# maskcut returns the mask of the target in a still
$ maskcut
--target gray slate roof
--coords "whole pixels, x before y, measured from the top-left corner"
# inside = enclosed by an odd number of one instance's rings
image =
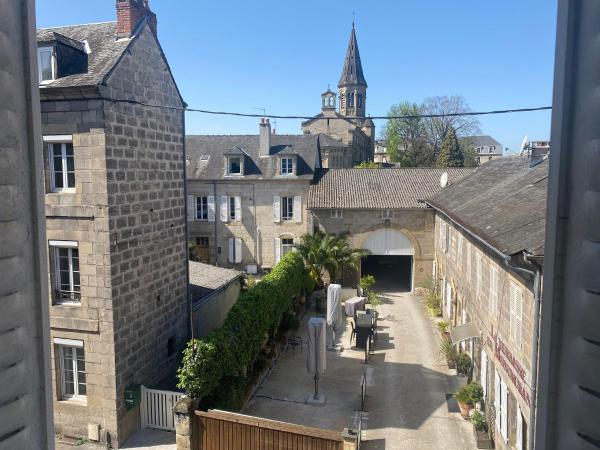
[[[481,135],[479,136],[468,136],[461,138],[461,142],[466,142],[470,144],[475,147],[480,146],[496,146],[502,152],[502,145],[492,137],[488,135]]]
[[[326,134],[321,133],[317,136],[319,136],[319,143],[321,148],[350,148],[351,146],[345,143]]]
[[[240,277],[241,273],[237,271],[193,261],[189,261],[189,278],[192,301],[198,301],[209,295],[216,290],[230,283],[234,280]]]
[[[501,252],[507,255],[512,255],[525,250],[536,256],[543,256],[548,178],[548,159],[533,168],[529,168],[529,159],[521,156],[512,156],[490,161],[478,168],[475,173],[427,200],[431,206],[445,214]]]
[[[186,150],[188,157],[187,175],[189,179],[212,180],[225,178],[225,155],[235,153],[243,154],[245,158],[244,162],[245,166],[243,179],[268,179],[277,177],[278,169],[278,158],[271,158],[259,157],[259,135],[187,135],[186,140]],[[312,179],[316,167],[320,167],[319,142],[319,135],[271,135],[271,142],[270,155],[274,156],[278,154],[293,154],[297,156],[296,178]],[[201,156],[209,156],[208,160],[203,160]]]
[[[442,169],[432,168],[392,168],[388,169],[323,169],[318,171],[316,180],[310,188],[308,203],[308,209],[385,209],[426,208],[423,200],[440,191],[440,177],[446,171],[449,176],[449,183],[455,183],[464,177],[472,173],[475,169],[455,168]]]
[[[132,39],[122,39],[116,40],[116,22],[108,22],[104,23],[89,24],[47,28],[37,30],[37,42],[48,42],[55,39],[54,32],[79,42],[87,40],[91,51],[88,57],[88,73],[76,74],[60,78],[48,84],[41,86],[41,89],[81,86],[95,86],[101,83],[116,64]]]
[[[343,70],[338,85],[340,87],[347,85],[361,85],[368,86],[364,76],[356,36],[354,25],[353,23]]]

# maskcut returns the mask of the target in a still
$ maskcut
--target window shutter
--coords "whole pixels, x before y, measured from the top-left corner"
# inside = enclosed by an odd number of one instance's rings
[[[496,424],[499,429],[500,426],[500,395],[501,397],[500,388],[500,378],[497,369],[495,370],[494,387],[494,407],[496,411]]]
[[[511,280],[509,289],[510,305],[510,318],[509,325],[511,338],[516,342],[516,299],[515,284]]]
[[[508,392],[507,387],[503,380],[500,380],[502,397],[501,400],[501,408],[502,412],[501,417],[501,433],[506,443],[508,440]]]
[[[481,353],[481,357],[480,378],[480,382],[482,386],[483,390],[483,395],[484,401],[486,400],[487,392],[487,356],[486,352],[482,348]]]
[[[490,268],[489,290],[489,305],[488,303],[490,313],[494,314],[495,310],[495,306],[494,303],[495,293],[494,280],[495,270],[491,265]]]
[[[279,238],[275,238],[274,241],[274,259],[276,265],[280,260],[281,258],[281,239]]]
[[[214,196],[208,196],[207,199],[208,212],[207,214],[209,223],[210,222],[214,222],[215,220],[215,203]]]
[[[196,210],[195,197],[192,195],[188,195],[187,198],[187,218],[188,222],[194,221],[196,216]]]
[[[221,196],[220,213],[220,217],[222,222],[228,222],[228,197],[226,196]]]
[[[293,217],[296,223],[301,223],[302,221],[302,205],[301,196],[294,196],[293,201]]]
[[[231,263],[235,263],[235,238],[229,238],[228,241],[228,261]]]
[[[472,282],[472,271],[471,244],[467,242],[467,280],[470,285]]]
[[[235,205],[235,220],[237,221],[241,221],[241,198],[240,196],[236,196],[234,201]]]
[[[281,200],[280,196],[273,196],[273,218],[274,222],[280,222],[281,220],[280,215],[281,217]]]
[[[516,449],[519,450],[524,450],[523,441],[523,420],[522,413],[517,403],[516,418]]]
[[[235,238],[235,263],[241,263],[242,261],[242,239],[240,238]]]
[[[522,334],[522,290],[517,286],[515,286],[515,302],[516,324],[516,342],[520,348],[522,344],[521,340]]]

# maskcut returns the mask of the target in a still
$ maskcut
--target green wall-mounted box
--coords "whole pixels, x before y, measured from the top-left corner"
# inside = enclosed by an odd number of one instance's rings
[[[133,385],[135,386],[130,386],[125,389],[125,403],[127,410],[129,410],[139,405],[141,400],[141,389],[140,385]]]

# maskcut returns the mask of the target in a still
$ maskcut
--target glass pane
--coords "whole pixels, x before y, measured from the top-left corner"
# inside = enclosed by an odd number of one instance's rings
[[[74,171],[74,158],[72,155],[66,157],[67,167],[67,171],[72,172]]]
[[[86,387],[85,383],[79,383],[78,387],[79,391],[79,395],[86,395]]]
[[[41,77],[40,81],[48,80],[52,80],[52,54],[50,50],[45,50],[39,52],[40,57],[39,58]]]
[[[65,144],[66,150],[66,155],[72,157],[73,157],[73,144],[71,143],[67,143]]]
[[[69,172],[67,175],[67,180],[68,186],[66,187],[73,188],[75,187],[75,175],[73,172]]]

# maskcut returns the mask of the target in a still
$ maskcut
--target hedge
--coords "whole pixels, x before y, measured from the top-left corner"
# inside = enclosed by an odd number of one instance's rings
[[[268,338],[274,334],[279,326],[283,314],[291,308],[293,298],[301,292],[305,283],[306,270],[301,255],[297,252],[290,252],[255,286],[241,293],[240,297],[230,310],[223,326],[201,339],[190,340],[184,352],[182,364],[177,373],[178,379],[178,387],[185,390],[191,397],[200,398],[209,394],[216,388],[224,377],[245,375],[247,369],[257,357]]]

